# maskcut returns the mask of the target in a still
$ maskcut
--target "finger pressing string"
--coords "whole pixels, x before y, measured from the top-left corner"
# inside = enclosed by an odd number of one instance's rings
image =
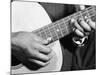
[[[84,10],[85,9],[85,5],[80,5],[79,8],[80,10]]]
[[[87,31],[91,31],[91,27],[85,22],[83,18],[79,18],[78,23],[79,21],[80,26],[84,28],[83,29]]]
[[[91,26],[94,30],[96,26],[94,25],[96,25],[95,22],[92,21],[89,17],[85,16],[84,18],[85,18],[86,23],[90,24],[88,25]]]
[[[84,37],[84,36],[83,32],[79,31],[81,30],[75,29],[75,32],[78,36],[83,37]]]
[[[80,11],[85,9],[85,6],[83,5],[76,5],[75,8],[76,6],[76,11]]]
[[[83,28],[81,27],[75,19],[72,19],[71,22],[75,27],[76,28],[80,30],[82,32],[84,32]]]

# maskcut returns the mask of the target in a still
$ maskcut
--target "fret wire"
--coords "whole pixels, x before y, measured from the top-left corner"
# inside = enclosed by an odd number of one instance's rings
[[[83,11],[79,11],[81,18],[83,18],[83,16],[81,12]]]
[[[52,27],[55,25],[51,25],[54,23],[51,23],[38,29],[33,32],[36,32],[36,34],[38,30],[41,35],[41,31],[40,30],[42,30],[42,32],[46,33],[45,32],[44,29],[47,25],[48,29],[50,25]]]
[[[61,32],[62,36],[64,36],[62,32],[59,24],[58,25],[58,26]]]
[[[93,5],[93,10],[96,11],[96,7],[94,6]]]
[[[45,30],[46,36],[47,34],[47,39],[51,37],[51,35],[49,31],[48,26],[47,27]]]
[[[54,22],[48,25],[49,28],[51,28],[55,26],[57,22],[57,21]]]
[[[41,38],[41,31],[40,33],[41,28],[38,29],[31,32],[36,33],[34,34],[39,35]]]
[[[66,27],[67,31],[69,31],[68,29],[71,28],[71,29],[75,27],[74,26],[70,24],[67,24],[71,22],[69,21],[72,19],[67,20],[67,21],[63,19],[64,23]],[[73,16],[74,20],[76,17],[79,17],[79,13],[78,15],[74,14]],[[74,16],[75,15],[77,16]],[[68,32],[68,33],[69,33],[70,32]]]
[[[40,37],[42,37],[42,33],[41,35],[42,31],[41,30],[42,28],[39,29]]]
[[[70,20],[70,16],[68,16],[64,18],[63,17],[64,21],[69,21]]]
[[[92,9],[93,11],[92,7],[89,7],[84,10],[86,12],[82,13],[84,11],[80,11],[72,15],[74,15],[74,19],[76,17],[77,19],[78,16],[83,16],[81,15],[85,13],[88,12],[88,8],[90,11]],[[90,17],[89,14],[90,13],[87,13],[89,17]],[[80,14],[80,15],[79,15],[79,14]]]
[[[50,34],[51,37],[50,37],[53,41],[53,37],[54,37],[51,32],[50,29],[51,27],[52,29],[55,25],[57,21],[48,25],[47,26],[50,33]],[[58,36],[57,39],[59,39]],[[47,39],[48,39],[48,38],[47,37]]]
[[[72,18],[77,19],[78,15],[79,17],[79,12],[76,13],[72,15],[75,16]]]
[[[67,29],[67,27],[65,23],[65,21],[66,20],[62,19],[63,22],[66,29]]]
[[[57,36],[57,39],[59,39],[59,37],[56,31],[55,32]]]
[[[87,10],[90,11],[88,10],[93,10],[94,7],[92,6],[85,9]]]
[[[70,16],[69,17],[70,19],[66,21],[69,21],[73,18],[77,20],[79,17],[82,17],[81,11],[77,12],[73,14]]]
[[[87,9],[83,9],[85,10],[81,11],[81,13],[83,17],[84,19],[86,15],[88,18],[88,14]]]
[[[88,16],[89,19],[90,17],[90,16],[87,9],[86,8],[86,12]]]
[[[40,32],[36,32],[37,35],[40,36],[41,36],[41,33]]]
[[[89,7],[85,9],[90,10],[94,8],[92,7]]]
[[[89,10],[88,11],[88,12],[91,17],[93,13],[94,16],[95,10],[93,8]]]
[[[95,10],[93,6],[92,8],[87,8],[87,10],[92,11],[90,10]]]
[[[46,39],[46,35],[44,31],[43,31],[40,33],[42,38],[45,39]]]
[[[56,25],[55,28],[58,38],[61,38],[62,36],[61,31],[58,25]]]
[[[39,36],[42,37],[41,32],[39,32]]]
[[[59,24],[61,29],[61,30],[65,28],[65,25],[62,18]]]
[[[70,34],[73,30],[74,25],[73,27],[70,23],[70,25],[68,25],[68,30]]]
[[[74,25],[70,24],[68,24],[67,27],[68,33],[72,32],[74,27]],[[69,23],[69,21],[66,22]]]
[[[44,28],[47,26],[43,26],[45,27],[40,28],[40,33],[42,38],[43,37],[45,40],[47,37],[47,36]]]
[[[64,18],[64,21],[69,21],[72,16],[75,16],[73,18],[77,19],[77,18],[81,16],[82,17],[83,17],[81,13],[83,11],[79,11],[75,13],[70,16]],[[92,7],[89,7],[85,9],[89,10],[87,9],[92,9]],[[79,14],[80,14],[80,15],[79,16]]]
[[[50,33],[51,37],[50,36],[51,40],[49,41],[51,41],[53,36],[52,35],[50,31],[49,25],[47,25],[49,33]],[[48,38],[47,37],[47,39],[48,39]]]
[[[63,18],[63,21],[64,21],[64,25],[66,21],[68,22],[72,16],[75,16],[72,18],[79,17],[80,15],[79,14],[80,12],[78,12],[70,16]],[[86,9],[86,12],[89,14],[89,12],[94,15],[89,15],[90,17],[92,17],[96,15],[94,13],[95,11],[94,10],[95,10],[95,8],[93,9],[93,7],[90,7]],[[48,28],[48,30],[51,30],[49,29],[49,26],[51,27],[54,27],[55,25],[50,26],[51,24],[47,25]],[[62,32],[61,29],[58,24],[58,26],[59,27],[62,35],[62,36],[64,36]],[[67,28],[69,25],[67,25],[67,26],[65,25],[67,29],[69,29]],[[37,33],[40,34],[41,33],[41,31]],[[51,32],[49,31],[50,32],[51,37],[54,37],[51,35]],[[92,13],[90,11],[92,11]],[[69,32],[70,30],[68,30]],[[37,32],[37,30],[36,31]],[[54,23],[53,24],[54,24]],[[42,27],[43,28],[43,27]],[[69,27],[70,28],[70,27]],[[39,29],[38,29],[39,30]],[[69,33],[70,33],[70,32]],[[57,36],[58,36],[58,35]]]
[[[65,28],[65,26],[62,18],[60,21],[62,23],[59,23],[55,26],[58,27],[59,31],[56,30],[58,36],[58,33],[61,33],[61,37],[63,37],[64,36],[62,32],[63,27],[62,29],[61,26],[63,24]],[[59,35],[58,37],[60,38]]]
[[[57,21],[53,23],[55,25],[51,27],[49,27],[49,30],[53,28],[54,31],[56,35],[57,39],[59,39],[58,33],[56,32],[55,27],[57,26],[57,22],[60,22],[58,21]],[[55,41],[53,34],[51,33],[53,41],[54,39]]]
[[[90,16],[92,17],[96,15],[94,15],[94,14]]]
[[[70,29],[73,28],[69,25],[68,25],[65,27],[69,30],[66,31],[70,31],[68,33],[72,32],[74,30]],[[65,20],[64,23],[65,25]],[[91,17],[93,17],[92,15]],[[68,21],[67,20],[67,22],[68,22]],[[61,30],[60,29],[60,31],[61,31]]]
[[[68,34],[68,30],[66,29],[68,29],[65,23],[65,22],[63,18],[64,25],[67,32]]]
[[[55,33],[57,37],[58,40],[59,38],[59,37],[55,29],[56,25],[55,25],[52,27],[48,29],[52,29],[53,28]],[[53,35],[52,32],[51,35]]]
[[[61,30],[57,22],[60,22],[58,21],[57,21],[53,23],[54,25],[48,29],[55,27],[54,28],[54,30],[56,26],[58,26],[60,30],[61,33]],[[57,35],[57,39],[59,39],[58,33],[55,31],[56,35]],[[62,32],[61,35],[62,37]],[[52,33],[51,32],[51,34],[52,34]]]
[[[57,26],[54,26],[54,30],[56,34],[57,38],[58,40],[59,38],[59,37],[57,33],[55,27]]]
[[[44,34],[45,33],[47,39],[47,35],[45,29],[46,25],[43,29]]]
[[[32,32],[36,32],[35,33],[40,35],[41,38],[42,36],[41,32],[42,34],[42,32],[45,33],[45,37],[47,37],[45,32],[44,29],[46,26],[49,26],[47,25],[42,27],[38,29],[37,29],[34,31]]]

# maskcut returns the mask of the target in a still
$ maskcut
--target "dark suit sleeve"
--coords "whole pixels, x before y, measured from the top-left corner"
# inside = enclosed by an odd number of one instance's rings
[[[84,45],[86,46],[80,47],[77,48],[73,57],[73,61],[72,64],[73,62],[72,66],[72,70],[82,70],[91,69],[95,69],[96,67],[96,49],[95,44],[96,46],[95,42],[96,38],[95,40],[95,31],[89,35],[89,37],[88,42]]]

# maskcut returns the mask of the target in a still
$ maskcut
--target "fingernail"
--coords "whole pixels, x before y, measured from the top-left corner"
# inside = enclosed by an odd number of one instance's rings
[[[42,41],[46,44],[48,44],[49,41],[47,40]]]
[[[90,21],[89,17],[85,16],[84,17],[85,21],[88,23]]]
[[[47,38],[48,43],[52,41],[52,38],[50,37]]]

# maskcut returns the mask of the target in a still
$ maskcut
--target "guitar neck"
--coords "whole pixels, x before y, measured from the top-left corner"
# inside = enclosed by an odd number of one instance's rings
[[[84,18],[84,16],[86,16],[93,19],[94,21],[95,19],[96,11],[95,6],[87,8],[85,10],[77,12],[71,15],[59,20],[55,22],[45,26],[34,31],[32,32],[34,32],[39,36],[45,39],[49,39],[47,40],[51,39],[52,41],[53,42],[60,39],[61,38],[73,32],[73,28],[74,26],[70,24],[69,24],[71,19],[74,18],[76,20],[79,18]]]

